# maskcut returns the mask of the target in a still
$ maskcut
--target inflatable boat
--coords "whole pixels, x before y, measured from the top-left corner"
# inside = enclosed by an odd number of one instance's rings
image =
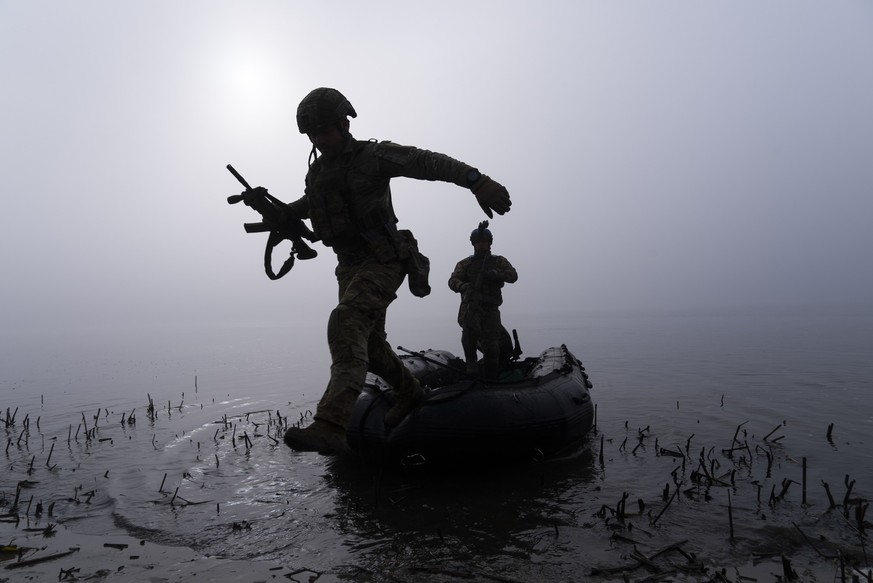
[[[419,380],[427,395],[426,400],[391,431],[383,423],[384,413],[395,403],[391,387],[379,377],[370,373],[347,426],[347,440],[353,451],[363,458],[389,465],[417,466],[422,465],[519,461],[536,461],[568,455],[577,450],[594,424],[594,405],[589,392],[592,386],[582,362],[562,345],[547,349],[538,356],[515,361],[503,366],[498,380],[488,382],[465,373],[464,361],[445,350],[407,351],[400,359]]]

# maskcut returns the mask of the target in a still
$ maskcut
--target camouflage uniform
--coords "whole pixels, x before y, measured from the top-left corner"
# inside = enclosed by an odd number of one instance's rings
[[[499,307],[503,301],[501,288],[507,283],[515,283],[518,278],[517,271],[506,258],[488,253],[472,255],[458,262],[448,282],[449,289],[463,294],[458,316],[458,322],[462,328],[462,342],[469,371],[473,373],[477,357],[477,345],[482,350],[484,374],[488,378],[496,378],[499,370],[500,336],[503,329],[500,317]],[[467,283],[466,291],[461,289]]]
[[[344,427],[363,385],[368,369],[384,378],[401,397],[420,390],[417,382],[387,343],[385,328],[386,309],[395,298],[407,272],[408,239],[396,227],[397,220],[391,202],[389,179],[397,177],[444,181],[468,188],[468,175],[472,167],[443,154],[388,142],[358,141],[349,136],[344,152],[332,158],[319,157],[313,162],[305,178],[305,195],[288,206],[293,214],[311,220],[313,230],[325,245],[332,247],[338,258],[336,274],[339,285],[339,303],[330,316],[328,324],[328,342],[332,360],[330,381],[314,415],[316,419]]]

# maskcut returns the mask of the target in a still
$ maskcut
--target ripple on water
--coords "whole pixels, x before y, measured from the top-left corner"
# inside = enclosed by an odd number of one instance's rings
[[[0,477],[4,500],[43,502],[43,516],[27,515],[32,524],[46,524],[49,503],[56,520],[97,530],[119,528],[155,542],[190,545],[206,554],[245,559],[274,559],[286,565],[329,571],[355,581],[379,581],[391,576],[427,581],[496,577],[520,581],[579,580],[594,569],[632,564],[634,548],[650,556],[675,543],[709,565],[736,566],[745,577],[757,574],[749,559],[753,550],[790,555],[795,567],[828,563],[818,554],[840,551],[848,558],[860,555],[859,539],[842,507],[851,479],[854,499],[868,500],[873,471],[869,463],[870,415],[866,391],[867,367],[809,353],[773,353],[776,342],[713,354],[717,345],[671,352],[673,339],[642,355],[644,346],[617,344],[624,351],[583,358],[590,363],[599,425],[583,455],[559,462],[512,468],[483,467],[473,470],[391,472],[312,454],[292,453],[280,443],[276,412],[295,421],[313,407],[312,400],[290,407],[279,387],[256,375],[252,396],[237,396],[232,379],[213,394],[162,394],[155,420],[145,416],[145,398],[126,400],[108,390],[98,399],[89,389],[79,402],[66,393],[42,403],[35,392],[5,391],[20,399],[17,426],[7,429],[6,470]],[[807,505],[801,504],[802,460],[807,459]],[[828,483],[838,507],[831,509],[822,483]],[[735,434],[743,448],[726,455]],[[92,436],[84,437],[82,413],[89,428],[99,427]],[[120,423],[136,409],[135,425]],[[833,440],[824,437],[829,423],[834,423]],[[29,432],[21,427],[25,414],[31,418]],[[762,577],[778,570],[769,563]],[[685,560],[673,552],[671,562]],[[680,455],[662,454],[661,447]]]

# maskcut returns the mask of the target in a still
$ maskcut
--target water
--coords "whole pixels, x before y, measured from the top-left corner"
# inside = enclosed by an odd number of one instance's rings
[[[871,564],[856,514],[873,487],[869,450],[873,428],[873,410],[867,402],[873,376],[873,315],[859,312],[565,316],[507,323],[518,328],[526,356],[563,342],[587,365],[597,406],[597,429],[586,448],[573,458],[521,467],[412,472],[363,467],[354,461],[289,451],[281,442],[281,422],[308,418],[326,383],[328,364],[322,333],[305,338],[288,327],[250,325],[113,330],[19,334],[5,350],[0,383],[4,419],[15,413],[15,423],[6,426],[6,471],[0,479],[1,501],[11,505],[20,482],[19,511],[33,527],[53,522],[95,534],[121,531],[158,543],[189,546],[206,555],[274,562],[289,570],[321,574],[320,580],[460,580],[555,581],[620,579],[619,565],[635,580],[653,574],[632,557],[635,549],[648,557],[675,543],[710,571],[692,570],[683,554],[671,551],[655,559],[662,571],[687,580],[709,579],[716,568],[765,580],[782,571],[781,555],[810,579],[834,580],[836,551],[860,565]],[[458,353],[457,328],[436,326],[424,331],[420,322],[394,325],[391,340],[413,348],[445,347]],[[749,448],[726,455],[735,437]],[[802,497],[804,459],[807,469],[805,506]],[[842,504],[851,484],[848,518]],[[824,482],[838,506],[831,509]],[[150,397],[156,414],[146,415]]]

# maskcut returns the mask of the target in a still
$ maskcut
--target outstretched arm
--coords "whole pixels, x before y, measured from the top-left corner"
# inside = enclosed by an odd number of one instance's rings
[[[392,176],[401,176],[418,179],[444,181],[472,190],[480,205],[489,217],[493,217],[492,211],[503,215],[511,209],[511,199],[506,188],[487,176],[480,173],[476,168],[444,154],[410,146],[404,146],[388,142],[382,142],[377,145],[376,155],[380,162],[380,169]]]

